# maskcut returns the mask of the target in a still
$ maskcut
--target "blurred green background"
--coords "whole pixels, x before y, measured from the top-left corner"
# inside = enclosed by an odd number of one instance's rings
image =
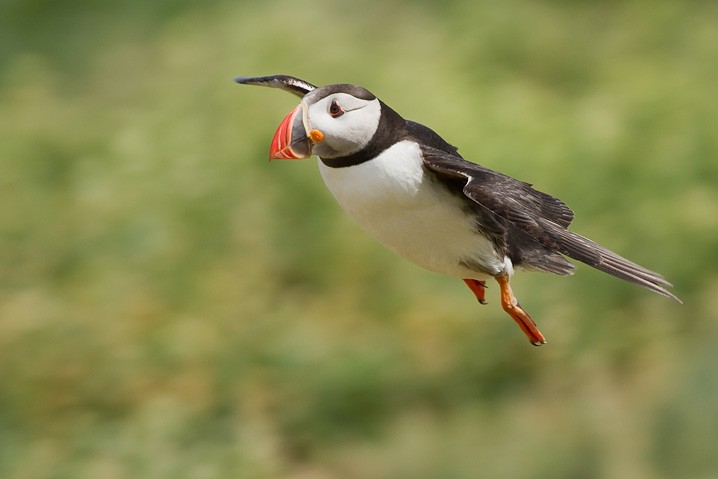
[[[628,478],[716,478],[718,472],[718,4],[711,2],[649,1],[628,2],[232,1],[98,1],[2,0],[0,12],[0,477],[11,479],[64,478]],[[500,308],[495,287],[488,291],[489,306],[481,307],[461,282],[421,270],[390,254],[350,222],[324,188],[313,162],[267,162],[266,155],[276,125],[298,100],[283,92],[234,85],[233,76],[288,73],[318,84],[349,82],[365,86],[405,116],[431,126],[472,160],[527,181],[565,200],[577,213],[573,229],[667,276],[684,306],[580,265],[572,279],[534,273],[517,276],[513,288],[550,342],[534,349]]]

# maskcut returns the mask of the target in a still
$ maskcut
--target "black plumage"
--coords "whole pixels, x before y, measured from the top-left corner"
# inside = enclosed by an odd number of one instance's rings
[[[680,302],[678,298],[665,288],[672,286],[662,276],[635,263],[568,229],[574,217],[574,212],[561,200],[533,188],[531,184],[521,181],[466,160],[459,154],[457,149],[428,127],[405,119],[382,103],[381,127],[385,130],[381,136],[391,136],[393,142],[411,139],[421,145],[423,165],[436,179],[465,198],[468,208],[476,215],[477,229],[493,240],[498,251],[508,255],[514,265],[530,269],[536,269],[561,275],[571,274],[575,267],[561,255],[564,255],[619,278],[642,286],[662,295]]]
[[[473,210],[480,216],[488,214],[503,218],[505,222],[491,221],[494,227],[505,231],[490,232],[494,241],[503,241],[498,246],[506,251],[516,266],[525,266],[559,274],[569,274],[573,268],[568,262],[560,260],[557,254],[564,255],[622,279],[642,286],[669,298],[680,301],[675,295],[664,288],[672,285],[660,275],[633,262],[568,229],[574,214],[561,200],[534,189],[531,185],[465,160],[460,157],[435,148],[425,147],[422,151],[425,168],[446,181],[462,184],[462,192],[467,201],[475,202],[483,208]]]
[[[672,286],[662,276],[631,261],[568,229],[574,217],[573,211],[561,200],[533,188],[531,184],[513,178],[464,159],[456,148],[431,129],[423,125],[403,118],[395,111],[382,102],[379,126],[373,138],[362,150],[348,156],[321,160],[331,167],[347,167],[369,161],[398,141],[413,140],[421,146],[423,165],[427,172],[466,201],[466,207],[474,213],[478,231],[493,240],[499,253],[508,255],[514,266],[566,275],[571,274],[576,267],[565,259],[564,255],[624,280],[640,285],[662,295],[680,302],[678,298],[665,288]],[[464,264],[471,267],[468,259]]]

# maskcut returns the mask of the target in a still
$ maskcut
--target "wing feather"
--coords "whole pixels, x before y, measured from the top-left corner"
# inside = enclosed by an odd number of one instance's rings
[[[463,182],[463,193],[466,197],[513,224],[549,250],[569,257],[624,280],[640,285],[657,293],[680,302],[678,298],[665,288],[673,286],[659,274],[643,267],[603,247],[587,238],[572,232],[567,229],[574,217],[573,212],[560,200],[542,192],[533,189],[531,184],[526,183],[465,160],[448,152],[431,148],[423,148],[424,166],[435,174],[450,180]]]
[[[246,77],[240,76],[233,79],[237,83],[242,84],[263,86],[273,88],[277,88],[293,94],[301,98],[316,88],[316,86],[304,80],[288,75],[276,75],[253,77]]]

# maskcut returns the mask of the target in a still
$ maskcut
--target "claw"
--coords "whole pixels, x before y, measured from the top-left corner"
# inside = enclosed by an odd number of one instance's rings
[[[483,305],[488,304],[485,300],[485,290],[486,288],[485,281],[483,281],[472,279],[463,279],[463,280],[475,295],[478,301]]]

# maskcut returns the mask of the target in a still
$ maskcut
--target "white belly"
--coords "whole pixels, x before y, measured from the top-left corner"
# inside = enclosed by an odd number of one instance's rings
[[[491,242],[484,236],[477,233],[475,224],[465,210],[460,199],[441,187],[425,174],[421,162],[419,146],[412,142],[404,141],[396,144],[374,159],[358,165],[342,168],[331,168],[319,161],[320,172],[327,186],[343,209],[364,229],[384,245],[406,259],[428,270],[462,278],[485,279],[487,273],[493,275],[503,272],[513,273],[510,260],[497,254]]]

